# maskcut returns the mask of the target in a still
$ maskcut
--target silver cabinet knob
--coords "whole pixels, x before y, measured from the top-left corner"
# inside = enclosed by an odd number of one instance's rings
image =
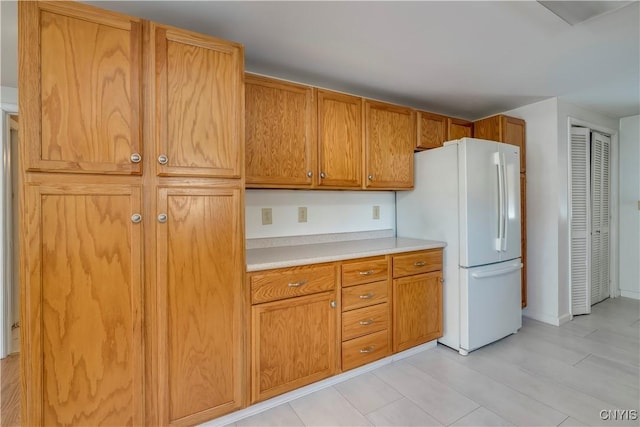
[[[132,155],[131,153],[130,159],[132,163],[139,163],[142,159],[141,155],[138,153],[133,153]]]
[[[131,216],[131,221],[134,223],[140,223],[142,221],[142,217],[141,215],[136,213]]]
[[[326,176],[327,175],[323,172],[321,172],[320,175],[321,178],[325,178]]]
[[[368,179],[369,181],[373,181],[374,177],[371,173],[369,176],[368,174]]]
[[[441,277],[439,280],[442,284],[443,283],[445,282],[445,279]]]
[[[313,173],[312,171],[308,171],[307,174],[307,175],[309,178],[313,177]]]
[[[160,213],[157,217],[158,222],[162,223],[166,223],[167,219],[167,215],[163,213],[161,215]]]
[[[158,158],[158,163],[162,165],[164,165],[168,163],[168,157],[165,155],[160,155]]]
[[[337,306],[337,305],[336,301],[332,301],[331,300],[330,305],[332,308],[336,308]]]

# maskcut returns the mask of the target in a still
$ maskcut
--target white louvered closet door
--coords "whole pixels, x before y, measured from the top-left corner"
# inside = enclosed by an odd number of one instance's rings
[[[591,268],[591,304],[595,304],[609,297],[609,192],[610,170],[610,137],[593,131],[591,147],[592,152],[591,161]]]
[[[572,127],[570,141],[570,169],[569,173],[570,177],[569,219],[570,233],[570,264],[571,315],[589,314],[591,310],[591,293],[589,269],[590,211],[590,180],[589,176],[590,164],[590,128]]]

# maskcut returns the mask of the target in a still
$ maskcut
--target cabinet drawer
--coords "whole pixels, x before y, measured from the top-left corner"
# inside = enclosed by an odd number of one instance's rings
[[[376,304],[387,301],[388,289],[388,280],[349,287],[342,289],[342,310],[347,311]]]
[[[342,314],[342,340],[345,341],[374,332],[385,330],[388,328],[389,318],[389,303],[383,303],[374,306],[366,307],[346,312]]]
[[[317,265],[287,268],[252,274],[250,277],[252,304],[255,304],[284,299],[292,297],[311,294],[334,289],[336,284],[336,267],[332,264],[326,264],[322,265]]]
[[[394,278],[423,273],[434,271],[442,270],[442,249],[437,249],[438,250],[421,251],[393,257],[393,276]]]
[[[385,257],[381,257],[352,262],[346,262],[342,264],[342,286],[344,287],[383,280],[387,278],[388,268],[388,263]]]
[[[347,341],[342,344],[342,370],[348,370],[385,357],[389,354],[388,335],[388,331],[385,330]]]

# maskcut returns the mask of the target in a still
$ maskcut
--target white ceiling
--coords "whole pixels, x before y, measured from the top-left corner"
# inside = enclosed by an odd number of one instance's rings
[[[195,1],[97,1],[87,2],[106,8],[239,42],[245,45],[246,68],[251,71],[397,103],[468,119],[476,119],[555,96],[616,118],[640,114],[640,11],[638,2],[620,2],[620,9],[571,26],[536,1],[380,2],[358,1],[351,2]],[[2,20],[2,54],[1,81],[3,86],[17,86],[16,2],[3,0],[1,4]]]

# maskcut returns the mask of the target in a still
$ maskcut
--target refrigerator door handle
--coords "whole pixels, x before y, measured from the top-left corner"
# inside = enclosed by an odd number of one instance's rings
[[[474,278],[484,278],[495,277],[503,275],[519,270],[523,267],[523,263],[517,263],[519,264],[512,265],[508,267],[490,271],[478,272],[473,273],[470,275]]]
[[[505,154],[501,152],[500,158],[502,170],[503,188],[504,195],[503,196],[503,212],[502,216],[503,222],[501,244],[501,250],[506,253],[507,250],[507,238],[508,226],[507,222],[508,218],[509,201],[509,197],[508,182],[506,171],[506,161]]]
[[[497,167],[498,183],[498,235],[495,241],[495,251],[502,251],[502,241],[504,233],[504,203],[505,205],[504,196],[504,178],[503,173],[501,153],[496,151],[494,154],[494,163]]]

